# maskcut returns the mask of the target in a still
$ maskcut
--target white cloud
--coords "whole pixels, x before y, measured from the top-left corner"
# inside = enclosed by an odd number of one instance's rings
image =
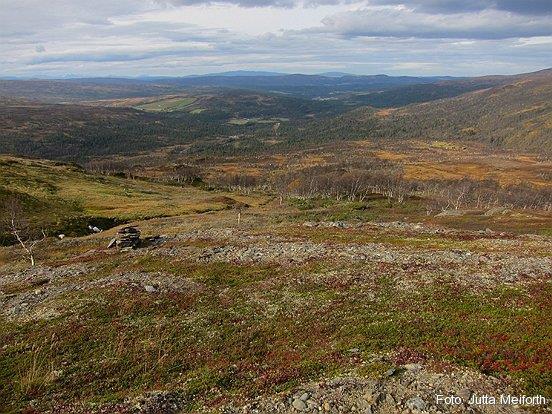
[[[543,36],[541,37],[520,38],[515,46],[533,46],[548,45],[552,45],[552,36]]]
[[[552,16],[545,14],[535,16],[484,7],[452,14],[454,3],[445,11],[432,11],[430,1],[418,0],[406,6],[397,5],[400,1],[376,0],[384,5],[374,6],[375,0],[342,2],[327,0],[290,3],[293,7],[242,7],[236,4],[195,2],[200,4],[146,0],[52,0],[48,2],[35,0],[1,0],[3,4],[0,10],[0,75],[39,75],[60,76],[67,73],[83,75],[182,75],[234,69],[258,69],[313,73],[329,70],[349,71],[355,73],[424,74],[449,74],[458,75],[531,71],[549,66],[552,59]]]

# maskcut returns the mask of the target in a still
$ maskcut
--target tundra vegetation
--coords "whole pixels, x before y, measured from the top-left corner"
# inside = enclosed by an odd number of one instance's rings
[[[182,89],[166,84],[162,90],[113,85],[110,96],[99,90],[86,97],[76,83],[66,90],[74,104],[27,102],[20,97],[3,100],[0,113],[0,162],[0,349],[0,413],[249,412],[296,412],[309,409],[343,413],[361,409],[376,412],[450,410],[430,396],[438,391],[465,396],[499,391],[552,397],[552,195],[549,116],[550,74],[542,73],[523,78],[523,89],[518,77],[483,85],[482,80],[402,86],[436,98],[457,96],[405,107],[345,109],[362,99],[349,90],[339,101],[306,99],[307,87],[299,98],[252,90]],[[130,226],[139,229],[137,248],[106,248]],[[377,98],[399,107],[401,90]],[[505,412],[525,412],[523,407],[507,407]],[[494,121],[480,114],[498,111]],[[52,93],[63,94],[55,81]],[[18,83],[9,88],[37,87]]]

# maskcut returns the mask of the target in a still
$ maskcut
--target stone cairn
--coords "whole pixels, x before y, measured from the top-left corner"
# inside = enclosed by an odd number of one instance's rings
[[[116,237],[109,242],[108,249],[115,246],[121,248],[136,248],[140,243],[140,230],[135,227],[129,226],[128,227],[124,227],[118,230]]]

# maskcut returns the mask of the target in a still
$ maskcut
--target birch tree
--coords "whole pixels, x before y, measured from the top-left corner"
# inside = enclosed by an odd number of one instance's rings
[[[20,202],[17,198],[13,197],[7,200],[4,204],[4,215],[3,226],[6,232],[10,234],[23,250],[24,254],[29,261],[31,266],[35,266],[35,249],[39,243],[46,238],[44,230],[37,231],[32,229],[26,216],[23,208]]]

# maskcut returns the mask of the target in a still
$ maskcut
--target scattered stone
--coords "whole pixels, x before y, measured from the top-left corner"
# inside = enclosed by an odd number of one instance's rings
[[[344,228],[359,227],[359,224],[355,225],[342,221],[338,221],[326,222],[327,221],[316,222],[308,221],[303,223],[303,226],[307,227],[336,228]]]
[[[387,370],[384,374],[385,377],[390,377],[394,375],[397,371],[396,368],[391,368]]]
[[[418,396],[409,399],[406,403],[407,407],[412,410],[416,410],[421,411],[425,410],[427,406],[426,402],[421,398]]]
[[[295,409],[300,411],[304,411],[307,407],[307,406],[304,401],[303,401],[300,399],[295,399],[292,404]]]
[[[163,244],[167,239],[169,237],[162,235],[154,235],[156,236],[151,236],[144,238],[143,242],[146,247],[149,246],[155,246]]]
[[[457,392],[457,396],[459,396],[464,402],[468,402],[471,397],[472,393],[472,391],[468,388],[463,388]]]
[[[129,226],[128,227],[124,227],[118,230],[116,237],[109,242],[108,247],[109,248],[116,246],[122,249],[125,248],[129,248],[133,249],[137,247],[140,243],[140,230],[135,227]]]
[[[375,396],[372,390],[368,390],[363,396],[366,402],[370,404],[377,402],[377,396]]]
[[[405,364],[404,367],[406,370],[411,371],[419,371],[422,367],[422,365],[420,364],[412,363],[410,364]]]
[[[150,391],[144,397],[135,399],[134,402],[134,409],[132,412],[140,414],[160,414],[158,413],[174,414],[180,412],[187,399],[178,392]]]
[[[337,258],[345,263],[342,269],[320,273],[300,274],[293,283],[332,283],[338,280],[343,283],[358,284],[370,282],[375,272],[370,264],[385,265],[386,270],[397,283],[398,288],[409,288],[409,281],[424,283],[443,274],[452,275],[461,285],[476,288],[482,285],[492,287],[505,281],[520,282],[549,278],[552,258],[539,255],[532,256],[504,249],[520,246],[520,237],[503,239],[483,238],[475,233],[460,233],[480,238],[480,242],[496,248],[482,254],[477,248],[473,252],[452,249],[434,250],[416,250],[374,243],[362,243],[336,246],[331,243],[320,243],[271,235],[252,235],[227,229],[202,229],[188,238],[198,240],[202,237],[221,247],[208,248],[194,244],[164,246],[146,252],[153,255],[173,255],[188,260],[209,260],[235,263],[260,261],[282,263],[299,263],[318,258]],[[314,412],[321,400],[323,411],[344,414],[354,406],[361,412],[380,412],[387,402],[401,405],[394,412],[400,412],[407,407],[412,410],[436,412],[434,395],[437,390],[458,390],[457,395],[467,401],[473,392],[478,394],[507,392],[509,385],[501,385],[478,373],[462,371],[431,373],[429,364],[424,361],[423,365],[395,363],[401,368],[390,368],[379,381],[356,377],[325,380],[317,384],[305,384],[288,395],[264,396],[259,402],[249,403],[250,410],[236,412],[259,413],[291,413],[295,410]],[[12,295],[0,295],[0,311],[11,316],[29,313],[47,300],[71,291],[115,286],[119,289],[145,289],[147,293],[203,289],[202,285],[181,277],[155,273],[122,272],[84,283],[76,276],[90,273],[95,261],[89,260],[83,264],[50,268],[38,266],[25,271],[16,270],[6,273],[0,283],[26,282],[50,279],[54,282],[43,288]],[[359,260],[367,261],[366,270],[353,272],[348,268]],[[413,229],[397,221],[391,229],[400,228],[409,233]],[[165,403],[167,399],[162,395],[151,400]],[[516,407],[506,407],[508,413],[519,412]],[[531,239],[530,243],[536,246],[542,239]],[[91,250],[85,254],[93,257],[99,252]],[[349,353],[358,353],[358,348],[350,348]],[[72,238],[62,244],[73,243]],[[383,223],[378,228],[387,229]],[[144,251],[136,251],[136,257]],[[119,234],[114,240],[116,246]]]
[[[316,401],[310,400],[308,400],[306,401],[308,409],[312,410],[313,409],[319,410],[320,408]]]
[[[354,375],[322,380],[318,382],[303,384],[297,389],[288,393],[265,396],[243,405],[228,405],[215,413],[280,414],[292,414],[298,412],[344,414],[355,412],[366,414],[393,414],[397,413],[412,414],[430,413],[455,414],[466,412],[482,414],[527,414],[524,407],[506,405],[486,406],[484,410],[470,410],[463,406],[449,406],[437,404],[435,396],[439,393],[447,394],[448,390],[467,390],[482,395],[516,394],[520,391],[508,380],[495,378],[470,369],[450,366],[444,372],[440,364],[435,365],[427,359],[420,370],[401,370],[401,375],[374,379]],[[309,397],[304,403],[301,398],[305,393],[307,388]],[[201,414],[206,414],[211,411],[200,411]],[[319,401],[320,405],[313,403]]]
[[[31,283],[32,286],[35,287],[41,286],[49,283],[50,282],[50,278],[37,278],[39,279],[32,280]]]

